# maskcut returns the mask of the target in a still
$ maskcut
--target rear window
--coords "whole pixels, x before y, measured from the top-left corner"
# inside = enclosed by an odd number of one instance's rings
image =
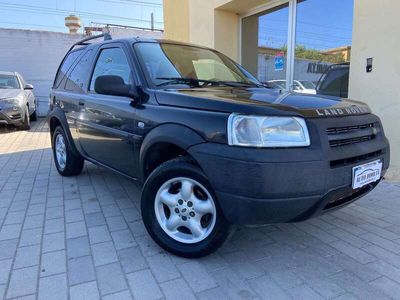
[[[68,71],[82,52],[82,49],[78,49],[68,54],[67,55],[58,71],[54,84],[55,89],[56,88],[58,87]]]
[[[90,59],[91,54],[92,50],[88,50],[80,59],[79,61],[71,72],[69,76],[66,81],[65,89],[71,91],[79,92],[83,92],[83,88],[86,82],[86,81],[88,74],[91,60]]]

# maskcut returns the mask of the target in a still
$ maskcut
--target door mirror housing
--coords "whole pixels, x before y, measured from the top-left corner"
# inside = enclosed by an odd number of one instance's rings
[[[34,88],[32,84],[25,84],[24,89],[25,90],[33,90]]]
[[[125,83],[122,77],[114,75],[104,75],[96,78],[94,88],[95,92],[99,94],[109,95],[116,96],[122,96],[132,98],[135,102],[138,98],[138,94],[134,86],[129,84],[125,84]]]

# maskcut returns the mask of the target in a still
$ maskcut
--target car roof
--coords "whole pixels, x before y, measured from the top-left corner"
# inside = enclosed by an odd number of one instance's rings
[[[128,38],[118,38],[114,39],[102,40],[98,42],[94,42],[92,43],[87,45],[83,45],[83,49],[85,46],[90,47],[97,47],[105,44],[118,42],[129,43],[147,42],[148,43],[170,44],[176,45],[189,46],[216,51],[216,50],[211,48],[199,45],[184,42],[165,39],[143,38],[145,37],[130,37]]]
[[[12,75],[16,76],[18,74],[16,72],[2,71],[0,71],[0,75]]]

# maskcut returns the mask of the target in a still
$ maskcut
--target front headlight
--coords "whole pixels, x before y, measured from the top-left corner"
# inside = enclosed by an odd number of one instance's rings
[[[18,105],[19,103],[19,98],[5,98],[7,99],[2,99],[2,103],[3,102],[7,105]]]
[[[254,147],[302,147],[311,145],[307,126],[304,119],[296,117],[266,117],[235,114],[230,114],[228,121],[228,145]]]

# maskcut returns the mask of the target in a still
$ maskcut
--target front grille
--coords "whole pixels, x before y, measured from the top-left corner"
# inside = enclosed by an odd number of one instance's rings
[[[20,119],[21,118],[21,114],[17,113],[18,114],[14,114],[10,116],[10,119],[15,120],[16,119]]]
[[[333,168],[341,167],[354,164],[360,162],[367,160],[372,159],[381,155],[385,152],[381,150],[373,152],[367,154],[356,156],[348,158],[336,160],[330,162],[330,167]]]
[[[332,148],[350,145],[358,143],[367,142],[373,140],[376,136],[379,131],[378,123],[368,123],[366,124],[356,125],[341,127],[333,127],[326,130],[328,136],[329,144]]]

